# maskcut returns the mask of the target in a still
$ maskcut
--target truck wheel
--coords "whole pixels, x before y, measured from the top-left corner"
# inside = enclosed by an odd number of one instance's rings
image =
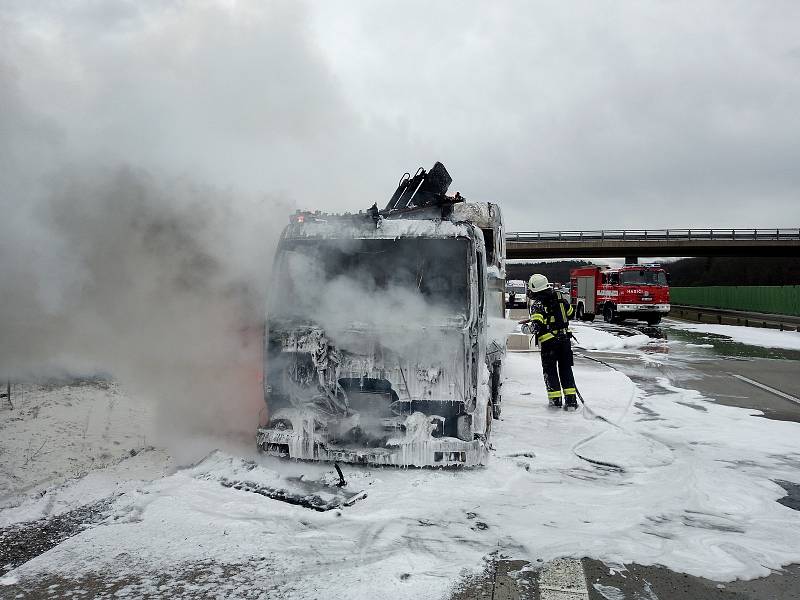
[[[653,326],[659,324],[661,321],[661,315],[648,315],[645,321],[649,324],[647,325]]]
[[[584,308],[582,303],[577,304],[576,315],[576,319],[581,321],[585,321],[584,314]]]
[[[603,310],[603,317],[605,322],[609,323],[613,323],[615,319],[615,312],[616,312],[611,304],[607,304]]]
[[[591,313],[586,313],[583,318],[584,321],[593,322],[595,319],[595,314]]]

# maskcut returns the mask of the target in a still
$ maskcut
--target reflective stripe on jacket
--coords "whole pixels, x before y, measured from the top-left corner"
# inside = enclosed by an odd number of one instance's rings
[[[563,334],[568,336],[570,332],[568,326],[568,322],[574,314],[574,310],[572,306],[563,299],[558,299],[553,303],[546,303],[541,301],[537,301],[532,304],[530,308],[533,331],[537,341],[540,345],[543,343],[553,339],[557,336]]]

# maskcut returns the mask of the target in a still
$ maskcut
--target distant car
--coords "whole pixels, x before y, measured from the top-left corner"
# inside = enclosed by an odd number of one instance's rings
[[[527,286],[525,282],[521,280],[508,280],[506,284],[505,300],[507,308],[523,307],[527,306],[526,298]]]

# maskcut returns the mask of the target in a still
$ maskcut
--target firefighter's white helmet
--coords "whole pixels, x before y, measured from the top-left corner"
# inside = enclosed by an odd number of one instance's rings
[[[528,282],[528,288],[531,293],[535,293],[543,291],[549,287],[549,283],[547,279],[544,275],[540,274],[533,274],[530,278]]]

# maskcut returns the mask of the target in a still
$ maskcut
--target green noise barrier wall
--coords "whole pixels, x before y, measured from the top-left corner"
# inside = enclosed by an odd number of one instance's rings
[[[698,287],[670,287],[670,294],[671,303],[678,305],[701,306],[714,308],[800,316],[800,286],[720,286]]]

